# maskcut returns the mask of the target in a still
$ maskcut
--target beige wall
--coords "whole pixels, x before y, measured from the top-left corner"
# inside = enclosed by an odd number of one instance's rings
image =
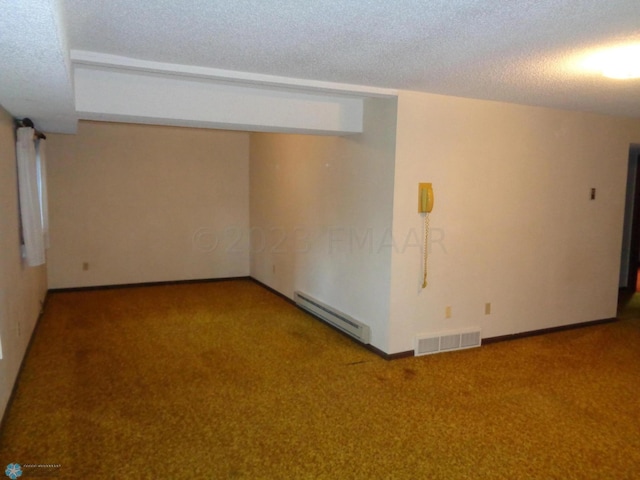
[[[484,338],[612,317],[616,310],[627,159],[630,144],[640,142],[640,121],[620,118],[402,91],[397,100],[366,100],[363,134],[344,137],[256,134],[148,126],[81,122],[78,136],[50,135],[48,148],[52,248],[49,253],[49,281],[52,288],[250,275],[291,298],[298,288],[372,326],[373,345],[390,354],[413,349],[415,335],[480,326]],[[432,217],[428,289],[420,289],[422,218],[416,211],[417,182],[432,181],[436,199]],[[3,189],[3,222],[17,221],[5,213],[13,208],[11,190]],[[15,178],[12,138],[3,168]],[[3,312],[13,308],[3,290]],[[596,201],[588,199],[591,187],[598,189]],[[2,342],[12,327],[3,322]],[[486,302],[493,304],[490,316],[483,313]],[[445,319],[445,307],[451,306],[452,316]]]
[[[249,225],[248,184],[249,133],[237,132],[82,121],[77,135],[50,135],[48,145],[51,246],[49,268],[49,285],[56,288],[243,276],[249,275],[248,229]]]
[[[416,211],[417,182],[434,182],[435,204],[431,217],[430,281],[427,290],[421,290],[421,256],[419,248],[414,246],[393,253],[390,335],[390,353],[413,349],[414,335],[481,326],[484,338],[613,317],[616,310],[627,162],[630,143],[640,141],[640,120],[620,118],[402,91],[399,97],[394,206],[394,237],[401,243],[412,231],[422,232],[422,218]],[[492,302],[492,314],[484,316],[485,302]],[[589,200],[590,188],[597,188],[597,200]],[[452,318],[445,319],[445,307],[452,306]]]
[[[14,130],[12,118],[0,106],[0,338],[2,358],[0,360],[0,419],[4,413],[20,366],[46,294],[46,267],[28,267],[22,262],[20,242]]]
[[[277,134],[253,134],[251,138],[251,216],[252,238],[251,276],[291,298],[295,290],[300,290],[369,325],[372,330],[372,345],[387,351],[391,250],[390,239],[392,216],[395,138],[396,100],[365,100],[363,134],[344,137],[325,137]]]

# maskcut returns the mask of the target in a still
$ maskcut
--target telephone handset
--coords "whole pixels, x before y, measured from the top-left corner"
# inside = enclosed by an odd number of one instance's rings
[[[423,282],[422,287],[423,289],[427,287],[427,272],[428,250],[429,217],[429,213],[433,210],[434,197],[432,185],[431,183],[419,183],[418,208],[418,212],[424,214],[424,235],[423,258]]]
[[[431,183],[419,183],[419,202],[418,213],[428,213],[432,211],[433,205],[433,189]]]

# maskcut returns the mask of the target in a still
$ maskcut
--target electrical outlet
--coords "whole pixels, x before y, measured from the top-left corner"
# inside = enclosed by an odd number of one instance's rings
[[[485,304],[485,315],[487,315],[491,314],[491,304],[492,303],[488,302],[486,303]]]
[[[445,318],[451,318],[452,314],[452,310],[451,306],[446,306],[445,311]]]
[[[276,272],[276,268],[275,264],[273,265],[272,266],[272,273],[275,274]]]
[[[85,271],[89,270],[89,263],[87,262],[83,262],[82,266],[82,270]]]

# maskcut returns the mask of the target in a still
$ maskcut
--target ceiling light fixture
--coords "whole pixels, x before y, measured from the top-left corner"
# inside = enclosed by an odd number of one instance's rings
[[[603,76],[614,79],[629,79],[640,78],[640,44],[634,44],[606,49],[598,51],[587,56],[583,62],[583,67],[589,70],[600,72]]]

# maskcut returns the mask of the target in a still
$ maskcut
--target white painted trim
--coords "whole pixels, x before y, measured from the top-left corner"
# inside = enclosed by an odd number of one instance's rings
[[[368,97],[397,97],[398,91],[393,89],[295,78],[227,70],[197,66],[167,63],[137,59],[116,55],[80,50],[70,50],[70,57],[73,64],[125,69],[138,71],[205,78],[212,80],[263,86],[276,87],[317,92]]]

